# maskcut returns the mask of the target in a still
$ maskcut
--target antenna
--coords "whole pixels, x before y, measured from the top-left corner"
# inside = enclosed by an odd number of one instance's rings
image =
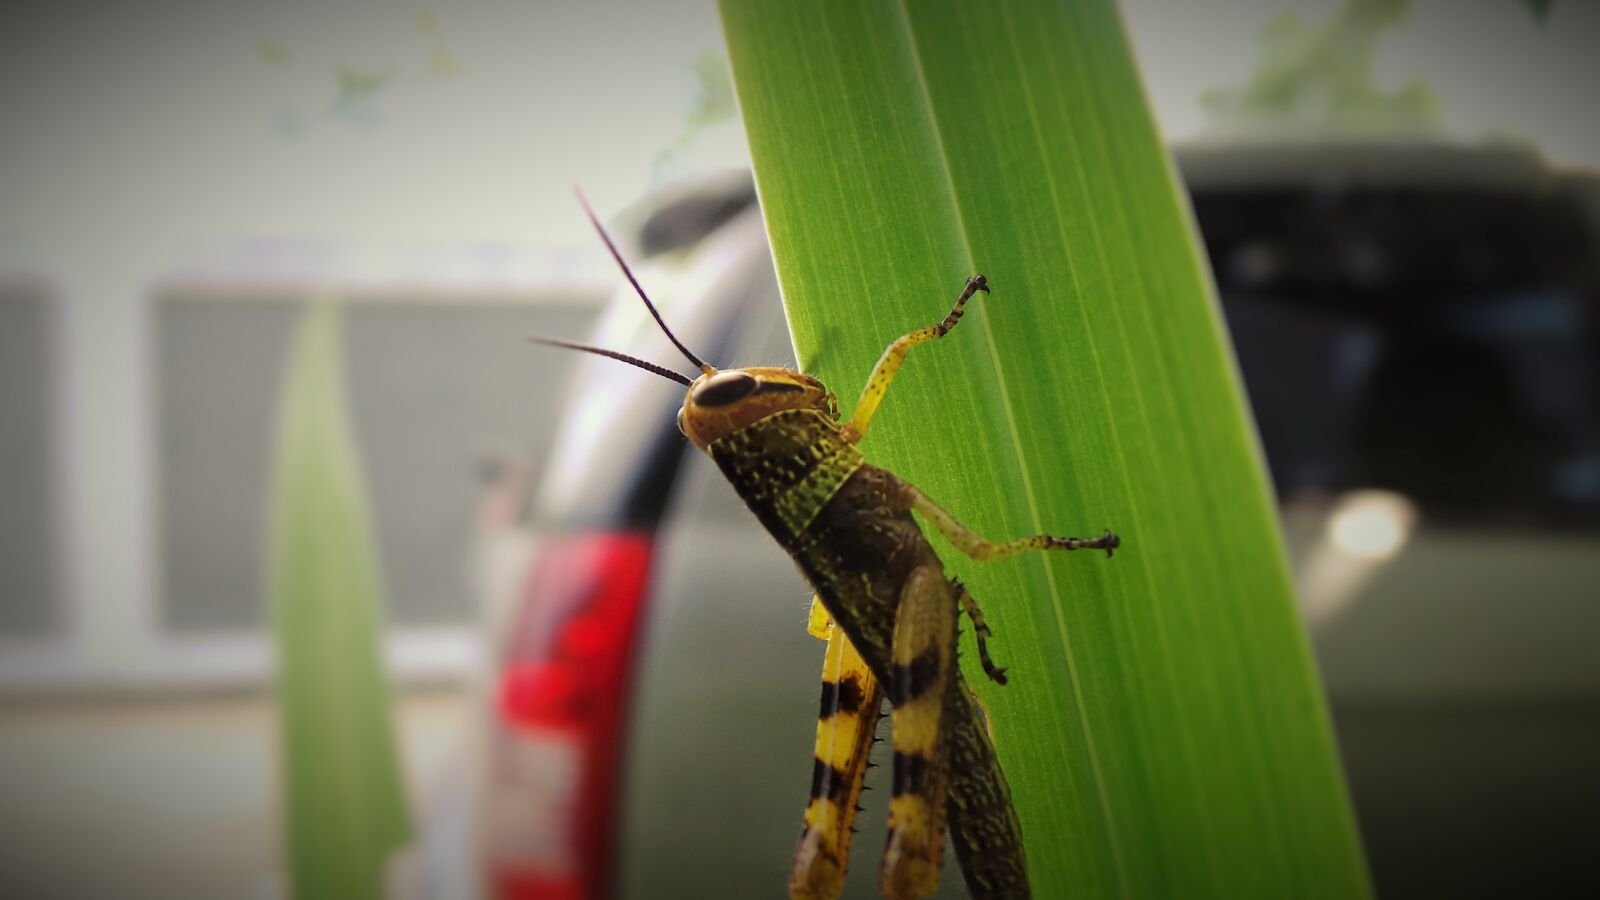
[[[582,351],[602,356],[623,362],[669,379],[686,386],[693,383],[688,377],[640,359],[619,352],[584,344],[534,334],[527,337],[530,342]]]
[[[625,261],[612,240],[601,224],[581,191],[575,185],[573,190],[590,221],[597,231],[615,260],[663,332],[685,357],[704,373],[711,374],[716,370],[689,351],[670,330]],[[642,362],[594,348],[548,341],[558,345],[595,352],[636,363]]]

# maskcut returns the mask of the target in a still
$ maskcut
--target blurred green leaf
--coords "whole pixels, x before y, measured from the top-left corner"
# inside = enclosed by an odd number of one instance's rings
[[[849,405],[885,344],[905,331],[940,320],[968,274],[984,272],[992,285],[949,339],[914,350],[863,446],[870,459],[914,481],[971,525],[996,539],[1035,533],[1093,534],[1110,525],[1125,538],[1116,558],[1066,553],[978,565],[938,542],[949,569],[970,584],[997,635],[990,647],[1013,678],[1005,689],[985,682],[968,647],[969,677],[988,705],[1025,834],[1036,897],[1364,897],[1370,890],[1320,688],[1294,602],[1269,488],[1191,216],[1147,107],[1119,16],[1110,0],[982,3],[720,1],[736,86],[798,357]],[[870,879],[875,866],[857,861],[855,876]]]
[[[1379,41],[1409,19],[1410,0],[1348,0],[1323,23],[1307,26],[1296,12],[1284,12],[1266,25],[1261,34],[1262,59],[1244,85],[1205,92],[1201,104],[1220,125],[1233,132],[1275,134],[1297,130],[1317,134],[1413,136],[1435,134],[1442,128],[1442,111],[1432,87],[1419,78],[1391,91],[1378,86],[1374,73],[1374,56]]]
[[[294,896],[302,898],[376,898],[384,895],[384,866],[391,853],[409,839],[410,829],[396,753],[391,698],[381,654],[380,590],[359,466],[344,400],[338,311],[330,301],[313,302],[300,329],[285,376],[279,415],[269,577],[276,637],[283,817]]]
[[[1542,22],[1548,19],[1550,11],[1554,4],[1554,0],[1521,0],[1522,4],[1538,19]]]
[[[705,52],[696,57],[691,64],[696,86],[685,119],[686,129],[692,132],[733,119],[737,112],[732,85],[729,79],[726,59],[720,54]]]

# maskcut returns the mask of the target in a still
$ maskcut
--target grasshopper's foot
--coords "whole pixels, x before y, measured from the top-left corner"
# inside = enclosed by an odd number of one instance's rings
[[[987,639],[993,636],[992,630],[980,618],[974,629],[979,651],[980,661],[985,672],[989,678],[998,684],[1003,686],[1008,683],[1006,667],[1002,667],[995,665],[989,655],[987,647]]]
[[[1120,547],[1120,538],[1107,529],[1101,536],[1090,538],[1043,536],[1031,539],[1025,539],[1019,544],[1026,544],[1030,541],[1037,542],[1030,545],[1039,549],[1062,549],[1069,550],[1092,549],[1105,549],[1109,558],[1116,547]]]
[[[932,328],[932,334],[934,338],[941,337],[955,327],[964,313],[964,307],[967,301],[978,291],[989,293],[989,289],[986,276],[978,274],[969,278],[965,284],[963,291],[957,299],[955,305],[943,320]]]
[[[1120,538],[1107,528],[1102,535],[1096,539],[1106,551],[1108,558],[1112,557],[1114,550],[1120,546]]]

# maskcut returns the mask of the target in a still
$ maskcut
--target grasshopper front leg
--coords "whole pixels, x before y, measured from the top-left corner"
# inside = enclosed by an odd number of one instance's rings
[[[822,679],[822,691],[815,749],[814,777],[800,844],[796,851],[789,887],[790,900],[834,900],[842,892],[856,816],[884,689],[841,628],[832,623],[820,601],[814,600],[808,632],[827,641]]]
[[[964,312],[964,304],[978,291],[989,292],[986,277],[980,274],[970,277],[951,310],[941,322],[903,335],[888,346],[874,367],[858,400],[851,419],[842,429],[846,439],[854,444],[864,437],[871,419],[886,393],[889,385],[901,367],[910,348],[942,337],[956,326]]]

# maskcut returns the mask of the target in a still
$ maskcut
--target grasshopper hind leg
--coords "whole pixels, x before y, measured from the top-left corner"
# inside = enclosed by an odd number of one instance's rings
[[[831,622],[820,602],[814,600],[808,631],[826,642],[811,798],[806,810],[801,840],[796,852],[789,887],[790,900],[834,900],[842,891],[856,815],[884,693],[881,685],[843,631]]]
[[[892,638],[892,669],[893,795],[890,802],[889,834],[880,872],[880,890],[885,898],[908,900],[933,894],[937,889],[943,858],[950,747],[948,714],[959,689],[955,665],[956,599],[937,564],[914,569],[901,589]]]

